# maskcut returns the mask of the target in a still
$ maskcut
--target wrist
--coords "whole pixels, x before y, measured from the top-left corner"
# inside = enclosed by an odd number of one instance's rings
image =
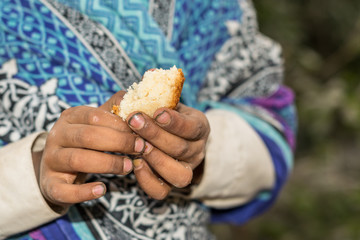
[[[40,180],[39,182],[40,176],[40,168],[41,160],[44,148],[45,148],[45,144],[47,136],[47,133],[45,132],[37,136],[33,143],[31,147],[31,152],[32,160],[36,178],[39,186]]]
[[[40,167],[41,159],[43,151],[37,152],[32,151],[32,158],[34,170],[37,181],[39,186],[40,186]]]
[[[31,148],[31,153],[34,170],[37,182],[39,188],[43,198],[49,207],[55,212],[59,214],[63,214],[66,207],[58,205],[55,204],[50,201],[49,200],[43,193],[40,186],[40,171],[41,161],[45,146],[47,135],[47,133],[43,133],[36,138]]]

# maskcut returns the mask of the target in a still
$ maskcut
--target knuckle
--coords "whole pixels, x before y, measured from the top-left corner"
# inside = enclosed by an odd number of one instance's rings
[[[201,160],[205,159],[205,154],[206,156],[205,151],[204,149],[203,151],[199,152],[196,158],[197,161],[203,161]]]
[[[67,160],[68,166],[69,168],[73,170],[77,170],[81,169],[82,163],[82,156],[79,154],[77,154],[73,151],[72,150],[69,154],[68,161]]]
[[[189,148],[189,143],[186,141],[182,141],[174,150],[174,157],[179,158],[180,158],[186,154],[188,152]]]
[[[126,153],[133,152],[135,148],[136,135],[132,134],[123,135],[122,133],[117,133],[115,132],[113,136],[114,140],[117,144],[117,149],[119,149],[119,151],[126,152]]]
[[[58,137],[57,135],[56,124],[49,132],[48,136],[46,138],[46,142],[53,143],[51,142],[56,142],[56,141]]]
[[[118,161],[120,160],[115,157],[116,156],[111,156],[106,163],[105,172],[107,172],[115,174],[121,174],[123,172],[122,169],[122,161]]]
[[[172,127],[175,128],[175,127],[183,131],[186,130],[186,122],[187,122],[186,118],[182,115],[181,114],[178,118],[174,119],[175,120],[171,122],[172,124],[171,128]]]
[[[68,108],[68,109],[63,110],[60,115],[60,118],[64,118],[68,117],[71,113],[70,113],[72,110],[72,108]]]
[[[47,194],[49,198],[52,202],[62,203],[63,201],[61,191],[59,191],[57,187],[53,186],[49,186],[47,189]]]
[[[151,127],[153,128],[148,127],[147,129],[148,129],[147,137],[145,138],[148,138],[150,140],[157,139],[159,137],[160,133],[160,129],[157,127]]]
[[[76,132],[72,135],[73,137],[72,141],[74,142],[72,143],[78,143],[82,145],[88,145],[89,142],[91,142],[91,138],[90,137],[92,132],[87,128],[85,127],[79,127]]]
[[[79,107],[70,107],[72,108],[68,108],[61,112],[60,117],[61,118],[65,118],[65,119],[72,115],[74,111],[77,111],[75,110]]]
[[[99,113],[98,112],[96,108],[92,108],[88,111],[87,112],[87,121],[90,125],[94,125],[98,123],[100,119]]]
[[[201,137],[203,133],[204,125],[202,122],[198,121],[197,120],[194,130],[194,138],[197,139]]]
[[[201,112],[200,111],[199,117],[197,122],[196,120],[195,131],[196,134],[194,134],[196,137],[198,139],[202,137],[207,135],[209,133],[210,129],[210,125],[206,116]]]
[[[149,123],[145,123],[145,125],[143,129],[144,133],[143,131],[144,137],[146,134],[146,139],[151,140],[158,138],[160,135],[160,128],[154,125]]]
[[[40,177],[40,189],[42,193],[44,196],[48,196],[49,194],[48,188],[47,185],[48,185],[47,183],[47,179],[46,177],[42,177],[41,179]]]

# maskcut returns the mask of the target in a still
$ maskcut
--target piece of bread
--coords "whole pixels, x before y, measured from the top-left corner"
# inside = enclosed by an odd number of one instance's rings
[[[183,85],[185,78],[182,69],[178,69],[174,66],[168,70],[160,69],[152,69],[145,72],[140,83],[135,83],[129,87],[119,106],[114,105],[112,111],[114,113],[120,116],[124,121],[129,114],[135,111],[140,111],[145,113],[152,118],[154,113],[158,108],[165,107],[174,109],[179,101]]]

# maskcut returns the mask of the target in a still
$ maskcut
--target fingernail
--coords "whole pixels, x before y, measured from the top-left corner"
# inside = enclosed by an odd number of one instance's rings
[[[131,171],[133,167],[132,160],[128,158],[125,158],[124,161],[123,170],[126,174],[127,173]]]
[[[170,114],[166,111],[164,110],[163,112],[156,116],[155,120],[159,123],[162,124],[168,124],[170,121]]]
[[[95,196],[103,196],[105,193],[105,189],[104,185],[98,185],[94,187],[93,187],[92,191]]]
[[[134,148],[135,152],[139,153],[143,153],[145,151],[146,143],[145,145],[145,140],[139,137],[137,137],[135,141],[135,146]]]
[[[151,152],[151,151],[153,148],[153,146],[149,143],[145,141],[145,144],[144,153],[147,154],[150,152]]]
[[[141,159],[134,159],[133,162],[134,168],[138,168],[141,167],[142,163],[143,160]]]
[[[136,129],[139,129],[143,128],[144,124],[145,124],[145,120],[141,113],[137,113],[135,114],[130,118],[128,122],[130,126]]]

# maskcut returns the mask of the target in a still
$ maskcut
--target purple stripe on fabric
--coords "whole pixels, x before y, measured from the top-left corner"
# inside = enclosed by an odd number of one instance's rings
[[[295,150],[296,141],[295,137],[296,125],[295,113],[293,108],[294,98],[294,94],[291,89],[284,86],[281,86],[273,95],[267,98],[248,99],[249,102],[254,105],[260,106],[266,110],[271,116],[281,123],[284,128],[284,132],[283,133],[292,150]]]
[[[285,109],[289,107],[285,106],[285,108],[280,112],[276,111],[271,111],[271,109],[264,109],[267,113],[270,116],[275,119],[282,125],[283,129],[283,131],[282,131],[285,138],[288,143],[293,151],[295,150],[296,143],[295,132],[295,127],[291,126],[291,123],[283,116],[281,112]]]
[[[42,234],[41,230],[37,229],[38,230],[35,230],[29,233],[29,235],[32,239],[37,240],[46,240],[45,236]]]
[[[282,108],[286,106],[291,105],[294,101],[294,94],[291,89],[288,88],[284,86],[281,86],[272,96],[265,98],[260,98],[252,99],[251,102],[255,104],[260,105],[266,108]]]

